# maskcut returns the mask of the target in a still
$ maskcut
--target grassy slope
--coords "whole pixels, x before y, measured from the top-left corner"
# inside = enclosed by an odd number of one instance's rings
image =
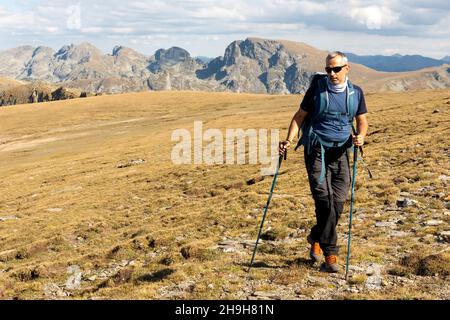
[[[0,217],[15,216],[16,219],[0,221],[0,296],[26,298],[53,298],[49,288],[57,288],[75,298],[171,299],[176,298],[245,298],[265,291],[270,297],[293,298],[426,298],[449,299],[449,281],[444,277],[420,277],[408,272],[402,277],[389,275],[387,271],[401,269],[398,258],[422,252],[442,252],[447,245],[436,241],[436,236],[448,226],[448,212],[443,205],[449,191],[438,176],[448,173],[448,148],[450,90],[368,95],[370,130],[365,158],[376,178],[371,182],[361,168],[358,175],[352,255],[352,265],[363,270],[371,263],[382,264],[385,285],[374,291],[363,289],[364,271],[354,277],[355,286],[350,287],[343,282],[343,273],[333,277],[321,273],[307,262],[308,246],[305,239],[309,227],[313,224],[314,210],[305,175],[302,152],[291,152],[281,171],[265,227],[272,229],[277,240],[263,242],[256,260],[263,263],[249,275],[243,270],[252,252],[238,244],[244,241],[254,241],[271,182],[271,177],[249,186],[245,181],[259,176],[261,165],[173,165],[170,160],[172,130],[179,128],[193,129],[193,120],[202,120],[207,128],[280,128],[282,138],[301,97],[215,93],[167,92],[128,94],[5,108],[0,109],[0,185]],[[444,194],[438,197],[422,194],[415,196],[419,206],[389,212],[401,192],[413,192],[424,186],[434,186],[433,192]],[[80,290],[66,290],[65,285],[68,265],[79,265],[84,274]],[[396,230],[406,232],[407,236],[391,237],[387,229],[374,227],[375,222],[402,219]],[[344,214],[339,229],[343,264],[348,214]],[[233,252],[223,252],[217,245],[225,240],[235,245]],[[134,159],[145,159],[145,163],[122,168],[117,165]],[[422,222],[437,217],[445,222],[437,226],[422,226]],[[443,258],[448,267],[448,256],[444,254]]]

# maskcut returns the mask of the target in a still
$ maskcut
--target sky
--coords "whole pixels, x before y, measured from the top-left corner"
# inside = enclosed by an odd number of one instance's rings
[[[89,0],[70,1],[66,0],[0,0],[0,51],[22,45],[49,46],[56,50],[66,44],[90,42],[106,53],[111,53],[114,46],[119,45],[127,46],[149,56],[160,48],[181,47],[189,51],[192,56],[216,57],[224,54],[225,48],[233,41],[253,37],[299,41],[327,51],[337,50],[364,55],[418,54],[439,59],[450,54],[450,0],[329,0],[318,1],[300,0],[228,0],[224,1],[202,0],[158,0],[136,1],[111,0],[107,1]]]

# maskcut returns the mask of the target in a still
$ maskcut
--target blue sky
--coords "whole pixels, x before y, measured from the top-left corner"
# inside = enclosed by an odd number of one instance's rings
[[[304,42],[323,50],[338,50],[364,54],[420,54],[435,58],[450,55],[450,1],[402,0],[381,0],[375,1],[353,0],[312,1],[306,0],[231,0],[223,1],[201,0],[167,0],[131,1],[115,0],[106,1],[88,0],[71,1],[63,0],[0,0],[0,51],[21,45],[48,46],[57,49],[66,44],[86,42],[91,42],[106,53],[110,53],[115,45],[124,45],[148,55],[153,54],[157,49],[178,46],[187,49],[193,56],[202,55],[213,57],[223,55],[226,46],[233,41],[250,37],[291,40]]]

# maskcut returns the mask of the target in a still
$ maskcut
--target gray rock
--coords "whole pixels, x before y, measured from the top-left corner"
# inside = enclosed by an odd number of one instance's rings
[[[133,159],[131,160],[130,160],[125,163],[119,163],[117,166],[117,168],[124,168],[128,167],[145,163],[147,161],[144,159]]]
[[[58,285],[54,283],[49,283],[51,284],[46,284],[43,289],[44,293],[44,295],[48,298],[62,297],[66,297],[70,295],[70,294],[63,289],[63,288]]]
[[[439,241],[444,242],[450,243],[450,230],[446,231],[444,231],[440,233],[439,232],[438,239]]]
[[[366,273],[369,277],[366,279],[365,283],[365,287],[370,290],[377,290],[381,289],[382,280],[381,275],[381,265],[377,264],[370,264],[367,269]]]
[[[424,223],[427,226],[437,226],[443,223],[445,221],[433,219],[431,220],[429,220]]]
[[[82,273],[79,266],[77,265],[72,265],[67,268],[67,273],[69,276],[67,280],[65,285],[66,289],[71,290],[77,290],[81,288],[81,283]]]
[[[405,207],[415,206],[417,205],[417,201],[409,198],[403,197],[405,198],[399,198],[397,201],[397,206],[400,207],[404,208]]]
[[[18,218],[15,216],[1,216],[0,219],[0,221],[14,220]]]
[[[194,281],[190,280],[188,280],[183,282],[179,284],[178,284],[177,288],[182,291],[188,292],[192,292],[195,288],[196,285]]]
[[[402,231],[393,230],[389,232],[389,236],[392,237],[405,237],[409,235],[407,234],[409,233]]]
[[[376,222],[375,224],[375,227],[385,227],[392,228],[396,226],[396,221],[384,221],[380,222]]]
[[[450,176],[446,175],[440,175],[438,178],[439,180],[445,184],[449,183],[450,181]]]
[[[256,291],[252,293],[252,296],[261,299],[268,299],[279,300],[281,299],[280,295],[276,292],[275,292]]]

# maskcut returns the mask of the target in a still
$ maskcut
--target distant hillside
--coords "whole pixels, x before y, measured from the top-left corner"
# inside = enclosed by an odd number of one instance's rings
[[[95,94],[80,91],[72,88],[70,89],[58,85],[45,83],[41,81],[35,81],[31,82],[19,81],[7,78],[0,78],[0,107],[4,106],[20,104],[44,102],[64,100],[90,96]]]
[[[122,46],[116,46],[110,54],[104,54],[92,44],[86,43],[67,45],[56,51],[48,47],[38,47],[24,46],[0,52],[0,76],[27,81],[42,81],[82,91],[100,93],[114,93],[144,91],[177,90],[210,91],[224,91],[254,93],[285,94],[304,93],[308,88],[311,76],[318,71],[323,71],[326,52],[300,42],[254,38],[233,41],[226,49],[223,56],[216,57],[208,62],[202,57],[193,58],[188,51],[178,47],[157,50],[153,55],[148,56]],[[380,72],[358,63],[352,63],[351,80],[374,91],[387,89],[385,81],[389,80],[391,90],[427,89],[440,88],[449,86],[449,73],[440,67],[435,70],[440,76],[420,79],[410,86],[411,79],[404,74]]]
[[[362,56],[351,53],[345,53],[348,57],[350,62],[362,64],[378,71],[391,72],[397,72],[414,71],[429,67],[440,66],[446,62],[443,60],[439,60],[418,55],[401,55],[397,54],[392,56],[376,55]]]

